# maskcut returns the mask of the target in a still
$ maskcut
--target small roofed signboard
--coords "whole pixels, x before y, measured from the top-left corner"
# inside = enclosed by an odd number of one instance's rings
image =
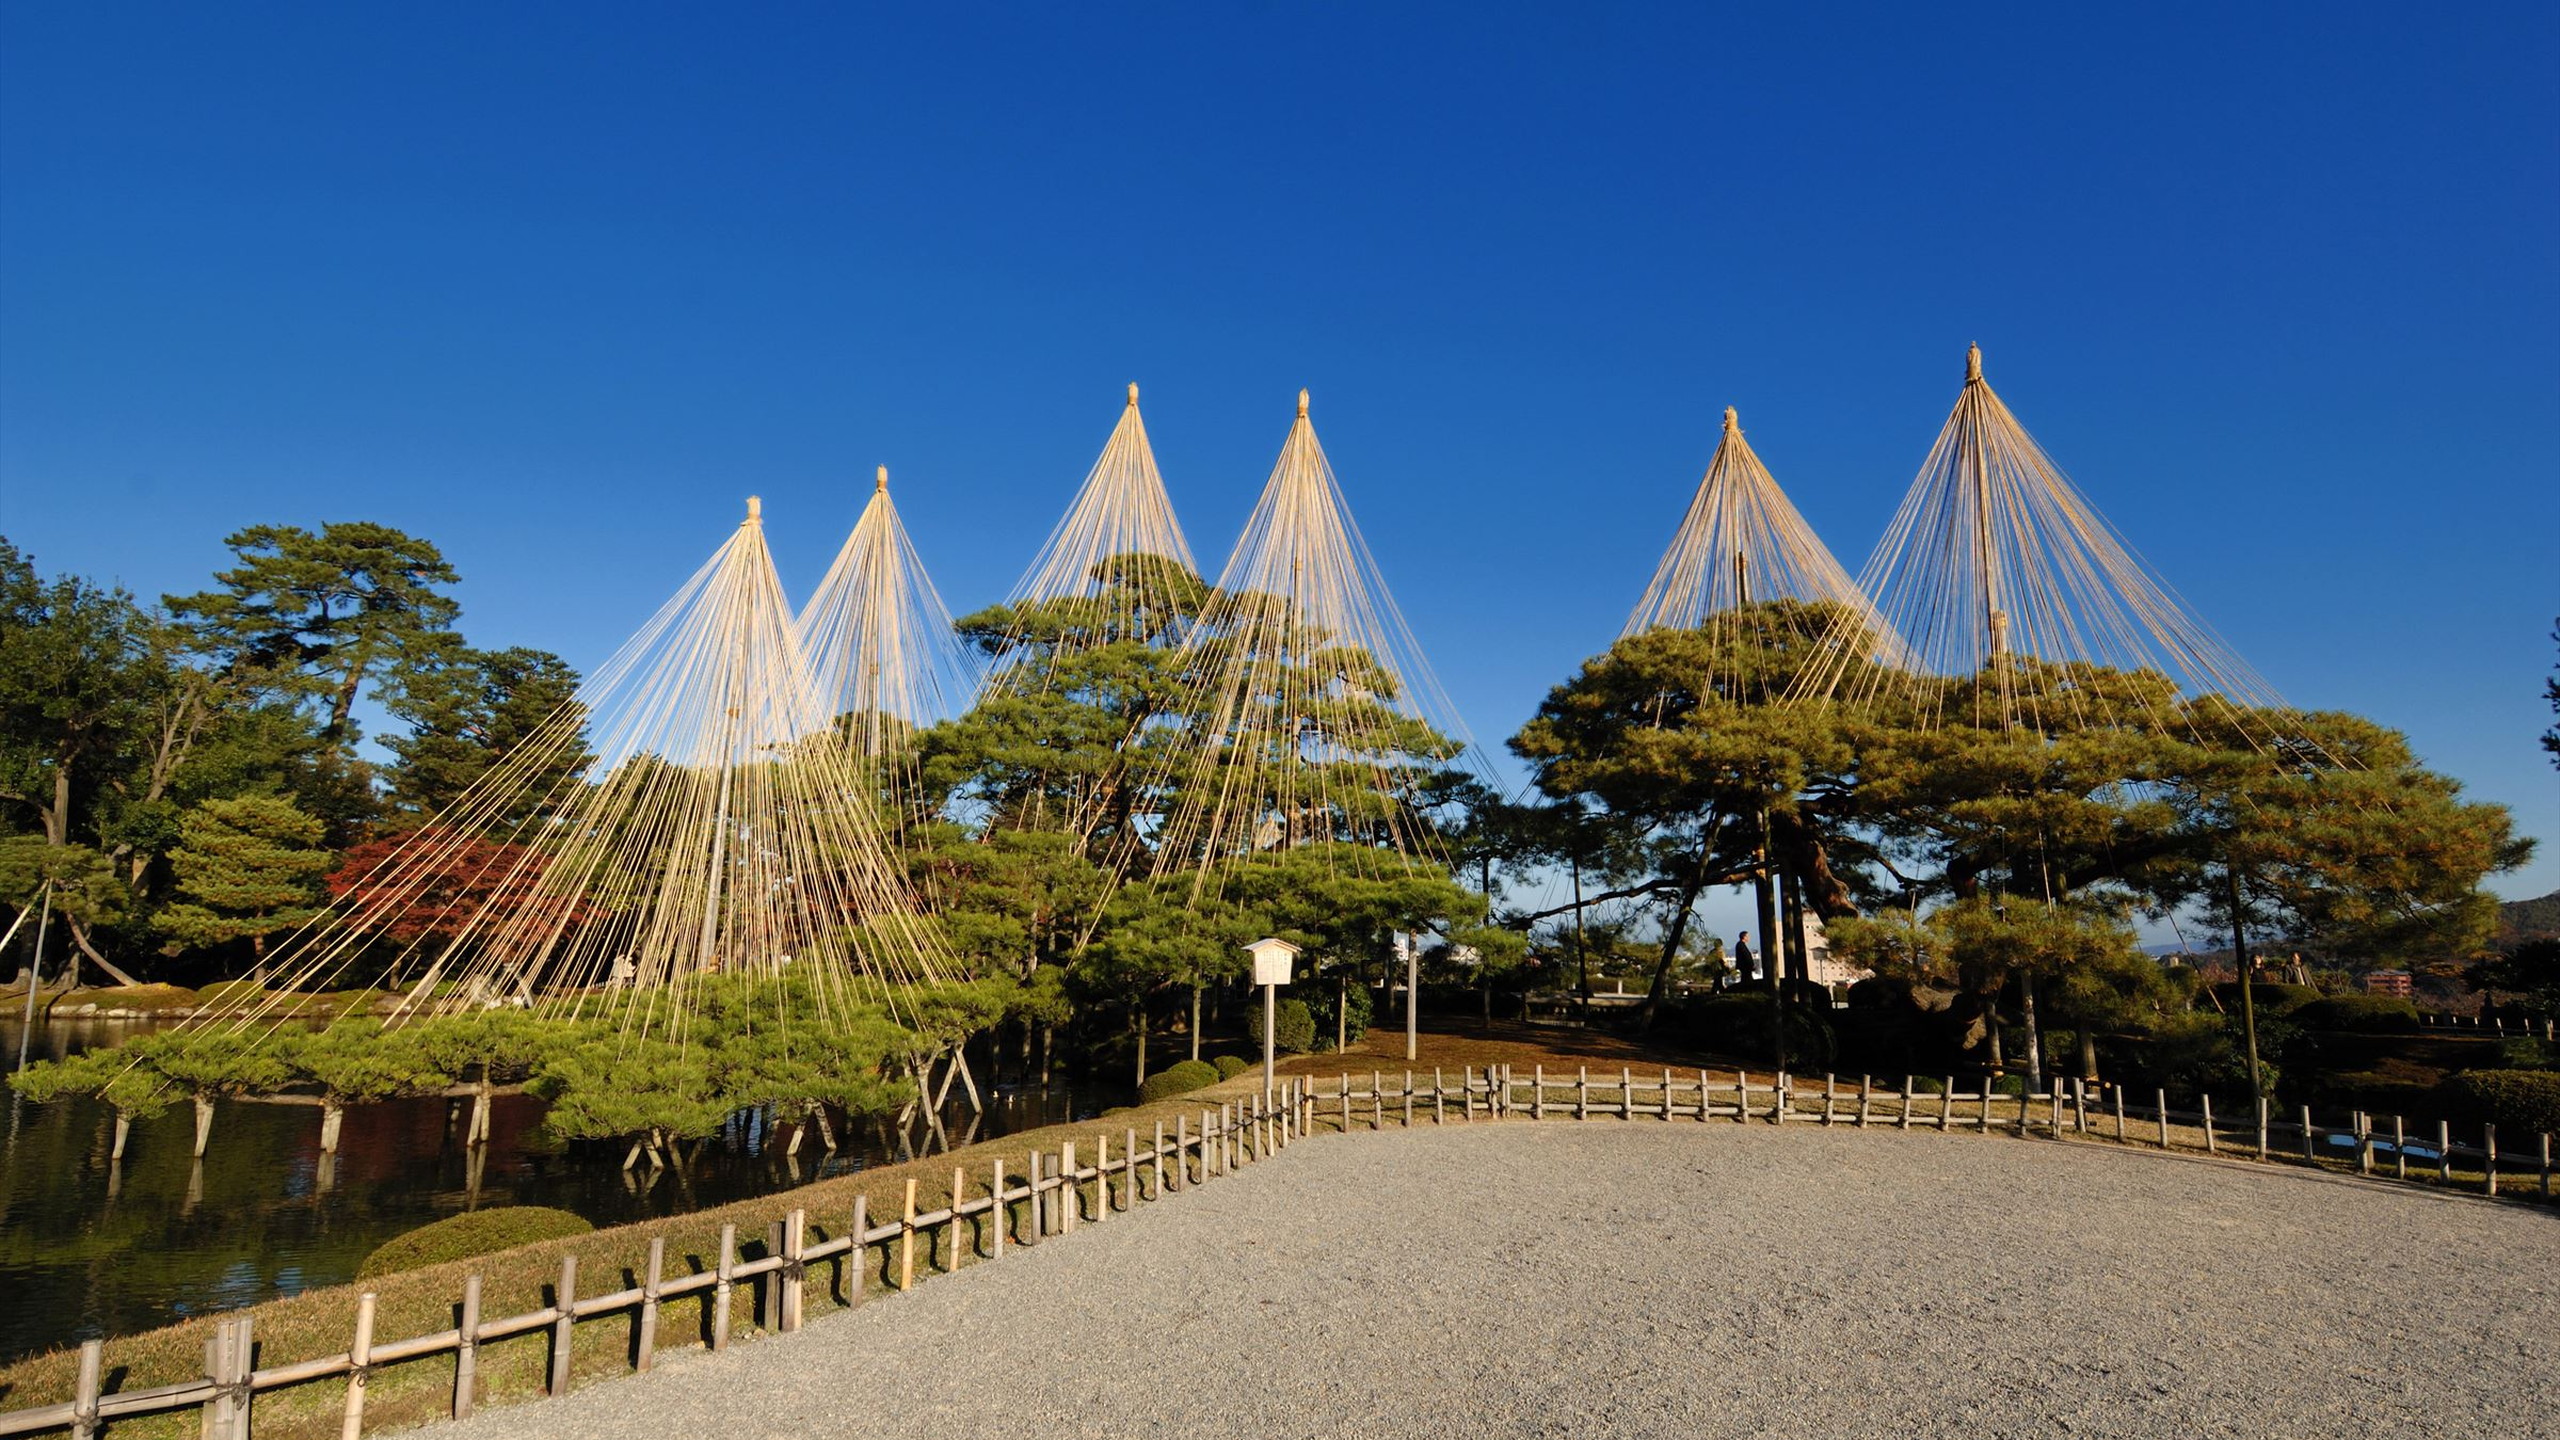
[[[1253,982],[1256,986],[1277,986],[1291,983],[1293,961],[1302,948],[1288,941],[1274,937],[1256,941],[1244,946],[1252,960]]]

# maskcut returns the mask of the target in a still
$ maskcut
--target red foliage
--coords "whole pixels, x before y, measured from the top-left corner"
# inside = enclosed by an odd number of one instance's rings
[[[349,849],[326,881],[343,918],[403,943],[421,938],[449,940],[474,925],[484,935],[523,934],[550,929],[567,910],[570,921],[586,919],[590,907],[580,898],[543,892],[542,879],[550,858],[532,847],[486,840],[433,826],[369,840]]]

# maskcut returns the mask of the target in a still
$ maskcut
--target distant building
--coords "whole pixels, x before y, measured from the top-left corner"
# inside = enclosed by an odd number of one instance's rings
[[[2362,983],[2365,993],[2404,998],[2412,996],[2412,977],[2407,970],[2381,970],[2365,973]]]

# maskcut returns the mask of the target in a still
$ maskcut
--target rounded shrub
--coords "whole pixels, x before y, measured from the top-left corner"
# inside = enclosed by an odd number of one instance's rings
[[[1275,1048],[1281,1054],[1308,1054],[1316,1048],[1316,1026],[1314,1014],[1305,1000],[1282,997],[1275,1012]],[[1247,1020],[1249,1035],[1259,1038],[1262,1028],[1261,1005],[1257,1000],[1249,1009]]]
[[[2383,995],[2354,994],[2323,998],[2308,1002],[2289,1013],[2289,1021],[2307,1031],[2415,1031],[2419,1026],[2418,1013],[2410,999]]]
[[[1217,1083],[1221,1077],[1217,1067],[1205,1061],[1184,1060],[1147,1078],[1140,1086],[1139,1099],[1141,1103],[1151,1103],[1176,1097]]]
[[[1236,1055],[1219,1055],[1211,1061],[1221,1079],[1231,1079],[1254,1068],[1254,1063]]]
[[[2442,1083],[2447,1109],[2464,1117],[2493,1123],[2509,1134],[2524,1136],[2560,1131],[2560,1070],[2473,1070],[2460,1073]]]
[[[2250,997],[2259,1016],[2286,1015],[2320,998],[2319,990],[2314,986],[2260,981],[2252,986]],[[2229,1013],[2238,1013],[2241,1003],[2241,993],[2237,982],[2221,982],[2212,986],[2213,993]]]
[[[451,1216],[396,1236],[372,1252],[359,1271],[358,1279],[369,1278],[484,1255],[532,1243],[591,1232],[593,1225],[572,1212],[541,1206],[509,1206]]]

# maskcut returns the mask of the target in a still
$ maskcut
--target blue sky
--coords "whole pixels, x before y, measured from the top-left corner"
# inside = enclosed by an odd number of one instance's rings
[[[154,593],[198,588],[237,525],[374,518],[435,539],[460,568],[471,638],[601,659],[762,495],[787,584],[811,585],[885,461],[924,557],[957,610],[1000,597],[1061,511],[1134,379],[1194,548],[1215,564],[1269,469],[1300,385],[1395,594],[1477,737],[1496,743],[1623,622],[1734,404],[1781,482],[1854,571],[1919,465],[1978,339],[2003,396],[2159,571],[2291,700],[2372,713],[2551,846],[2505,893],[2560,888],[2560,779],[2535,747],[2560,585],[2560,17],[2551,7],[1913,10],[1465,6],[919,7],[904,16],[834,7],[137,7],[16,4],[0,9],[0,529],[38,559]]]

